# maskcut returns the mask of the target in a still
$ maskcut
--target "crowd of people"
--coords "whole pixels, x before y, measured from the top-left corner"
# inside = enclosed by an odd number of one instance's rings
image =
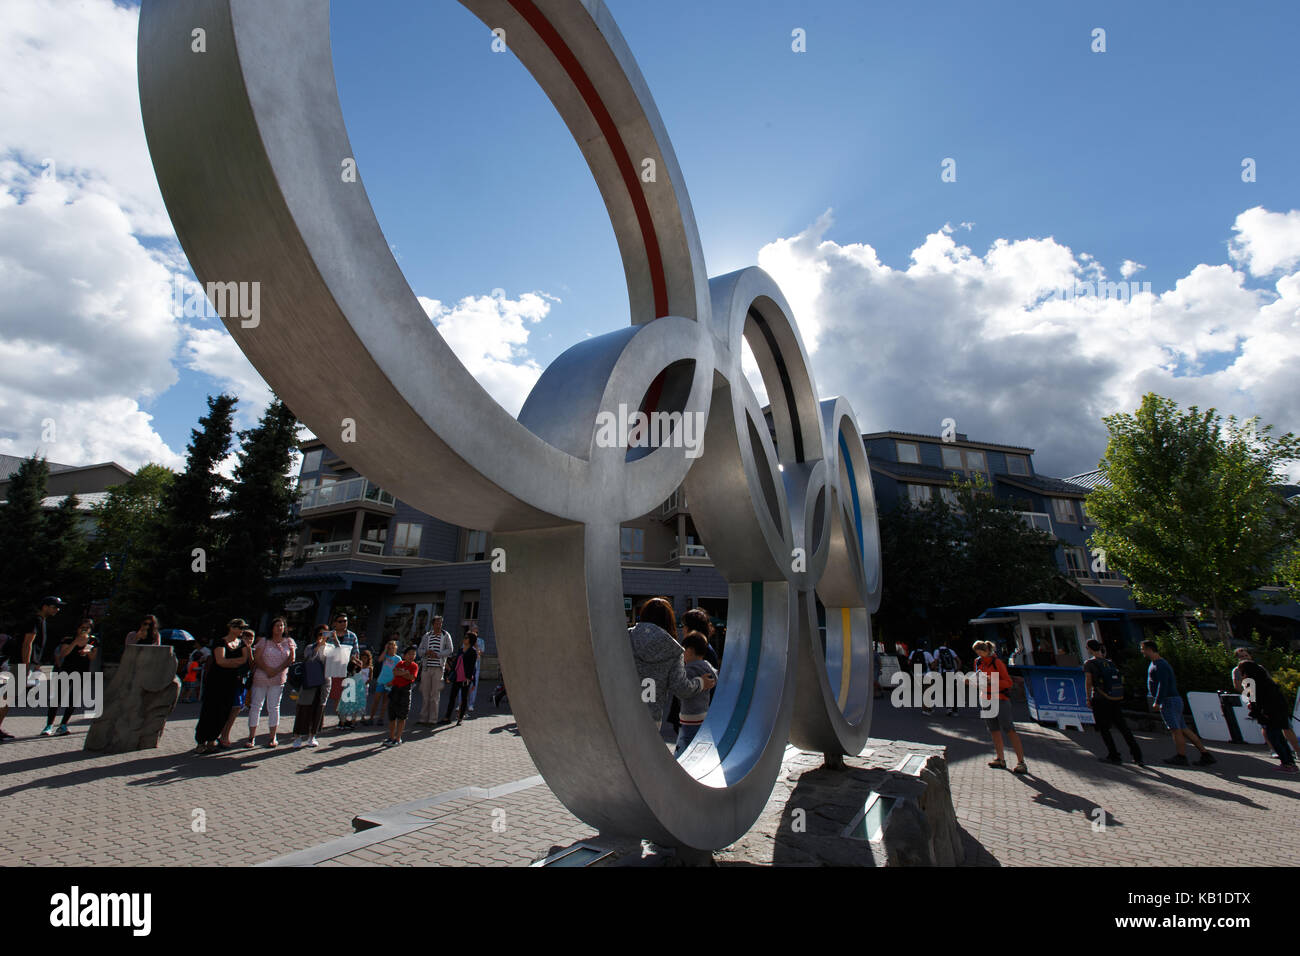
[[[286,618],[273,618],[269,634],[259,640],[243,618],[231,619],[226,634],[205,657],[200,713],[195,733],[197,753],[209,754],[237,746],[230,736],[240,714],[247,710],[248,735],[238,746],[256,748],[263,712],[267,719],[265,747],[279,747],[280,709],[286,688],[295,699],[291,747],[316,748],[331,706],[341,732],[381,723],[386,729],[385,748],[402,744],[416,691],[421,697],[418,724],[427,725],[462,724],[475,703],[484,643],[471,625],[457,649],[439,615],[419,641],[400,648],[397,639],[388,640],[378,655],[362,645],[344,613],[337,613],[329,624],[316,626],[309,641],[301,649],[290,636]],[[439,710],[445,688],[452,690],[445,712]],[[333,662],[346,661],[344,673],[331,673]]]
[[[1238,662],[1231,674],[1232,685],[1248,704],[1248,716],[1259,724],[1282,773],[1296,773],[1299,748],[1292,724],[1294,719],[1282,689],[1245,647],[1234,650]],[[1118,730],[1135,766],[1145,766],[1141,748],[1126,720],[1122,705],[1125,698],[1123,678],[1102,641],[1090,639],[1085,644],[1090,656],[1082,665],[1086,701],[1106,752],[1098,759],[1117,766],[1124,762],[1112,733]],[[978,681],[981,709],[992,712],[983,718],[996,754],[988,766],[995,769],[1007,769],[1003,741],[1010,744],[1017,758],[1012,772],[1027,775],[1023,746],[1013,724],[1011,694],[1016,682],[990,641],[978,641],[972,646],[974,666],[968,677]],[[1197,751],[1197,766],[1213,766],[1218,760],[1184,718],[1186,702],[1179,690],[1173,666],[1160,653],[1156,641],[1144,640],[1139,649],[1148,662],[1146,680],[1147,700],[1153,714],[1159,715],[1172,740],[1175,752],[1162,760],[1170,766],[1189,766],[1188,743]],[[932,652],[921,644],[897,655],[908,673],[964,674],[958,653],[946,642]],[[951,682],[940,680],[941,695],[953,692]],[[948,716],[958,715],[954,701],[946,697]],[[923,703],[921,714],[930,716],[935,709]],[[881,673],[877,658],[877,682]],[[999,706],[989,706],[995,698]]]
[[[236,747],[255,748],[265,714],[267,748],[280,747],[281,706],[287,689],[295,701],[291,747],[316,748],[331,705],[341,731],[378,724],[385,726],[384,747],[400,746],[418,692],[417,725],[459,725],[474,712],[485,643],[471,625],[458,645],[436,615],[418,641],[389,640],[378,654],[365,647],[340,611],[299,647],[285,617],[272,618],[269,632],[260,639],[242,617],[229,620],[225,635],[197,650],[184,665],[182,700],[199,701],[195,753],[210,754]],[[642,603],[627,634],[649,716],[656,726],[672,733],[678,757],[692,744],[707,716],[718,677],[724,638],[703,608],[689,609],[678,622],[671,600],[657,596]],[[1231,678],[1234,688],[1248,700],[1250,717],[1259,723],[1282,772],[1296,773],[1299,748],[1284,693],[1248,649],[1238,648]],[[1086,699],[1106,752],[1100,759],[1110,764],[1123,764],[1112,731],[1119,731],[1134,765],[1143,766],[1143,754],[1123,712],[1124,683],[1103,642],[1086,641],[1090,657],[1082,666]],[[973,644],[973,669],[967,677],[978,678],[985,723],[995,751],[990,768],[1007,769],[1005,747],[1009,744],[1017,759],[1011,771],[1027,775],[1023,745],[1011,718],[1014,679],[990,641]],[[1175,752],[1163,762],[1186,767],[1188,744],[1196,750],[1200,767],[1215,764],[1216,758],[1187,723],[1174,669],[1149,639],[1140,646],[1147,661],[1147,699],[1171,735]],[[61,598],[48,596],[0,652],[13,680],[22,667],[29,678],[46,661],[48,622],[63,609]],[[89,617],[52,650],[50,663],[60,673],[85,673],[93,667],[100,649]],[[900,662],[915,672],[937,672],[945,695],[951,691],[948,675],[963,675],[961,657],[948,640],[931,651],[923,646],[900,650]],[[147,614],[125,640],[126,645],[162,643],[157,617]],[[42,735],[66,736],[72,707],[51,703]],[[231,739],[242,713],[247,713],[247,734],[238,742]],[[13,737],[2,726],[9,709],[0,702],[0,743]],[[948,715],[957,715],[955,700],[946,700]],[[927,701],[921,712],[934,713]]]
[[[224,635],[195,650],[181,665],[182,691],[177,703],[199,702],[194,753],[206,755],[235,748],[256,748],[265,716],[265,748],[281,746],[281,709],[287,692],[294,702],[291,747],[316,749],[331,705],[341,731],[381,723],[387,730],[382,746],[401,744],[415,693],[420,694],[418,725],[460,725],[474,713],[485,642],[471,625],[457,647],[438,615],[420,639],[399,650],[397,640],[390,640],[377,657],[348,626],[348,615],[339,611],[327,625],[316,626],[300,647],[285,616],[271,619],[269,631],[260,638],[244,618],[231,618]],[[100,650],[89,617],[47,657],[47,624],[64,606],[59,597],[46,597],[29,620],[0,646],[0,659],[14,680],[21,673],[33,685],[43,664],[52,663],[56,672],[89,672]],[[156,616],[146,614],[125,639],[125,645],[160,645],[163,639]],[[66,704],[60,708],[51,705],[43,736],[66,736],[72,708]],[[0,703],[0,743],[14,736],[3,728],[8,703]],[[246,714],[247,734],[237,734],[236,724]]]

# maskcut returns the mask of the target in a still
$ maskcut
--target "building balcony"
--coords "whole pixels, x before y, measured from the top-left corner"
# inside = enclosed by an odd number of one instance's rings
[[[352,552],[352,544],[351,539],[312,544],[304,548],[302,553],[304,560],[316,560],[324,558],[335,558],[349,556]],[[382,556],[384,547],[382,543],[363,540],[358,542],[357,553],[363,555]]]
[[[669,553],[669,562],[677,562],[680,558],[708,560],[708,552],[704,545],[687,545],[682,554],[682,549],[676,548],[672,549]]]
[[[666,521],[675,518],[679,512],[684,512],[688,510],[684,491],[679,488],[661,506],[658,516],[660,520]]]
[[[376,510],[390,514],[395,513],[395,497],[362,477],[327,484],[305,491],[300,498],[298,506],[300,514],[363,505],[371,506]]]

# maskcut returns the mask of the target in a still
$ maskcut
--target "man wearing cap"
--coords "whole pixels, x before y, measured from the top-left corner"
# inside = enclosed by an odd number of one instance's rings
[[[6,648],[8,661],[13,681],[26,681],[28,675],[40,666],[46,646],[46,621],[59,612],[63,604],[62,600],[54,595],[42,599],[34,618],[30,618],[21,630],[21,636],[12,639]],[[0,705],[0,726],[7,715],[8,705]],[[14,736],[0,729],[0,743]]]

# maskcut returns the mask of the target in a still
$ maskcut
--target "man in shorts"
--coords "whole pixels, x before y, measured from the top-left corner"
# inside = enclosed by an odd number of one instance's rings
[[[1150,662],[1148,670],[1148,694],[1153,703],[1153,710],[1160,713],[1167,728],[1171,731],[1175,743],[1176,755],[1164,759],[1164,763],[1176,766],[1187,766],[1186,741],[1190,740],[1199,752],[1198,766],[1208,766],[1217,762],[1196,733],[1187,727],[1183,717],[1184,701],[1178,690],[1172,665],[1160,655],[1156,642],[1144,639],[1141,646],[1142,652]]]

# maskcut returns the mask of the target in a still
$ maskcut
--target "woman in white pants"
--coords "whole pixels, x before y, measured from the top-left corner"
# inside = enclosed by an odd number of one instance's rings
[[[287,635],[287,622],[282,616],[272,620],[270,638],[258,640],[254,647],[253,677],[250,692],[249,715],[249,735],[244,747],[253,748],[263,705],[266,705],[269,728],[268,748],[273,748],[278,745],[277,736],[280,703],[289,668],[294,661],[296,650],[294,642]]]

